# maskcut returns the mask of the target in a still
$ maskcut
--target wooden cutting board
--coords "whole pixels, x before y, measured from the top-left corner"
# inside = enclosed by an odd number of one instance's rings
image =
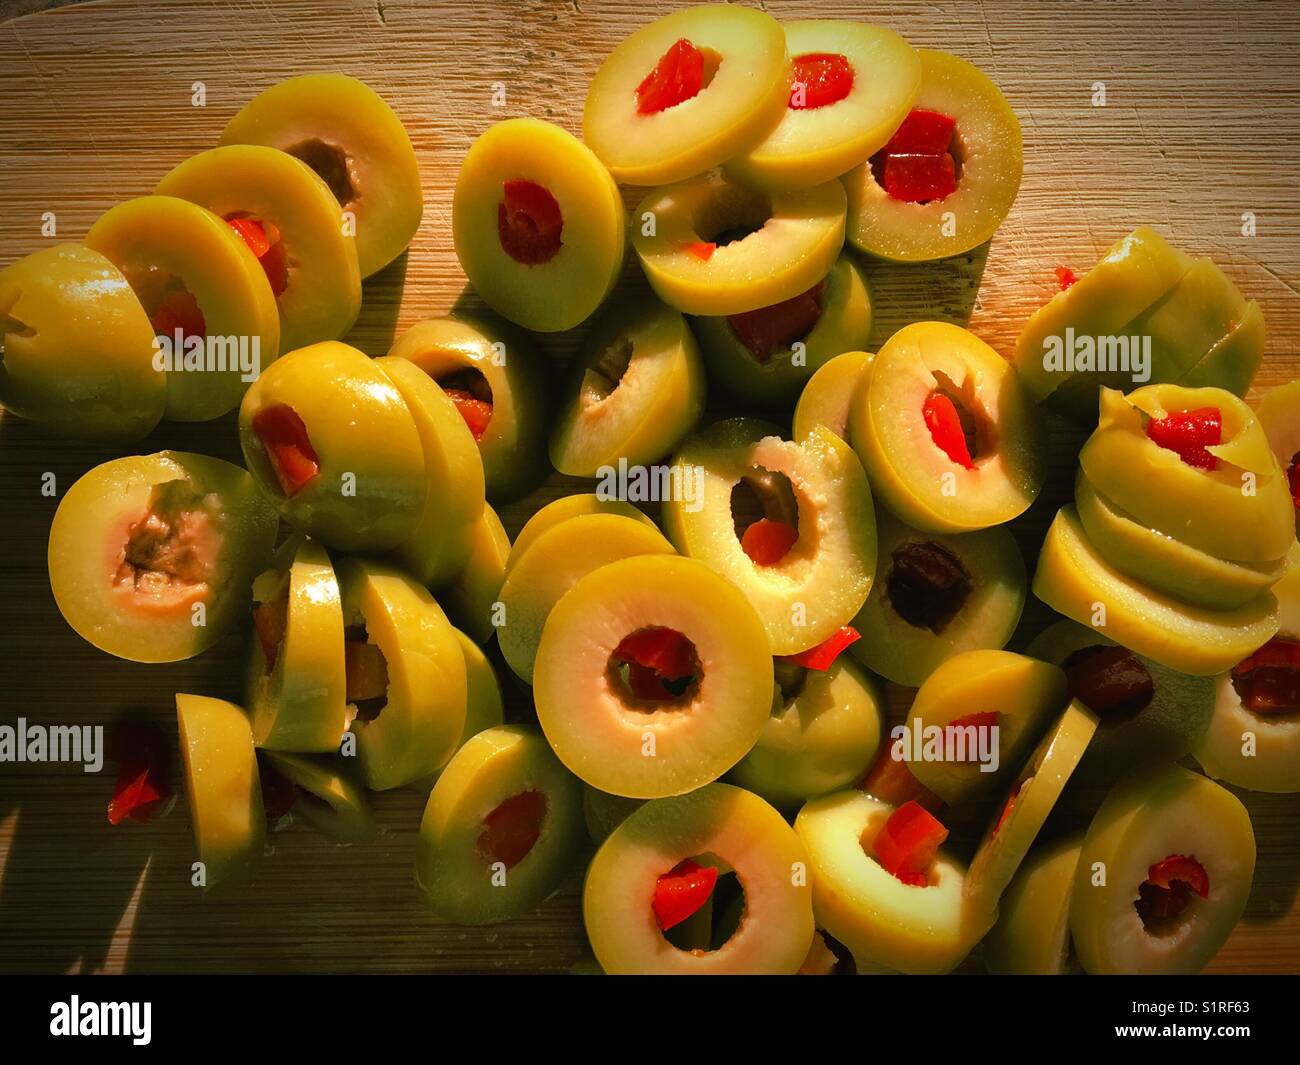
[[[295,73],[337,70],[361,77],[385,96],[408,126],[419,156],[425,188],[425,220],[408,256],[366,283],[364,311],[350,340],[374,356],[384,353],[394,334],[422,318],[480,306],[459,270],[450,235],[451,191],[460,161],[473,138],[498,119],[533,114],[577,132],[587,84],[599,61],[629,32],[675,5],[624,0],[450,0],[267,0],[209,3],[112,0],[45,11],[0,24],[0,265],[48,245],[41,216],[54,212],[58,240],[77,240],[112,203],[143,193],[182,158],[212,145],[229,117],[261,88]],[[1106,246],[1139,223],[1152,223],[1187,251],[1211,255],[1265,311],[1269,353],[1255,391],[1300,375],[1300,129],[1300,7],[1238,1],[1230,12],[1188,5],[896,1],[872,11],[854,1],[770,2],[766,8],[779,17],[877,18],[921,46],[950,50],[973,61],[997,81],[1020,115],[1025,137],[1025,176],[1018,203],[986,253],[920,267],[867,266],[876,305],[876,345],[904,322],[929,318],[958,320],[1006,354],[1028,314],[1050,294],[1057,265],[1088,268]],[[188,882],[192,848],[185,804],[149,826],[111,828],[103,817],[112,775],[0,765],[0,969],[25,971],[383,971],[564,969],[584,951],[576,877],[557,897],[523,920],[488,930],[441,924],[417,902],[412,877],[414,840],[423,802],[412,792],[385,793],[376,802],[388,833],[372,847],[339,848],[297,827],[275,837],[255,888],[228,902],[203,902]],[[135,665],[101,655],[70,632],[51,601],[44,562],[46,534],[57,501],[40,494],[41,474],[53,471],[61,490],[111,453],[66,443],[13,418],[0,417],[0,667],[6,697],[0,722],[106,723],[125,711],[145,711],[174,729],[172,694],[179,690],[239,698],[239,637],[194,661],[170,666]],[[1243,795],[1258,835],[1259,861],[1247,915],[1211,967],[1223,971],[1300,971],[1300,796]],[[1018,531],[1030,561],[1052,512],[1068,497],[1077,433],[1056,427],[1057,475]],[[232,417],[201,426],[164,425],[139,450],[179,447],[239,460]],[[534,496],[503,511],[512,534],[541,502],[578,486],[558,476]],[[1058,813],[1055,828],[1083,822],[1098,796],[1080,792]],[[572,352],[581,330],[540,342],[558,360]],[[1032,602],[1014,647],[1044,624],[1049,612]],[[0,0],[3,14],[49,5],[49,0]],[[524,694],[503,676],[517,718],[529,712]],[[197,81],[206,88],[206,107],[192,105]],[[505,85],[505,106],[492,105],[495,83]],[[1256,220],[1256,236],[1242,235],[1246,213]]]

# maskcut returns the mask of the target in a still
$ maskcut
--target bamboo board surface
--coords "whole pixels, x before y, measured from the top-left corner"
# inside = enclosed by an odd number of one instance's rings
[[[362,78],[387,98],[407,125],[419,155],[425,190],[425,219],[409,254],[365,284],[365,308],[350,340],[373,356],[383,354],[396,331],[454,308],[478,309],[452,251],[449,204],[459,163],[472,139],[495,120],[524,114],[550,119],[577,133],[587,82],[601,58],[629,32],[675,5],[624,0],[448,0],[268,0],[203,3],[115,0],[38,12],[0,24],[0,266],[52,242],[40,232],[43,212],[55,212],[59,240],[76,240],[113,203],[145,192],[180,159],[212,145],[228,118],[261,88],[297,72],[339,70]],[[1269,354],[1254,391],[1300,375],[1300,6],[1277,4],[1210,5],[923,2],[768,2],[776,17],[844,17],[877,21],[903,33],[915,45],[950,50],[980,65],[1000,86],[1022,119],[1026,174],[1017,204],[988,251],[925,267],[867,266],[877,312],[873,347],[906,321],[938,317],[963,322],[1005,355],[1028,314],[1052,292],[1054,266],[1089,267],[1106,246],[1139,223],[1152,223],[1187,251],[1211,255],[1265,311]],[[184,803],[145,829],[111,828],[103,818],[113,771],[0,765],[0,971],[529,971],[565,969],[584,951],[576,879],[533,915],[493,929],[461,929],[441,923],[420,906],[413,887],[413,850],[423,799],[406,790],[377,798],[387,834],[371,847],[338,848],[298,827],[274,837],[255,889],[223,902],[203,902],[189,883],[192,842]],[[115,661],[80,641],[61,620],[49,593],[43,550],[57,500],[41,496],[41,474],[54,472],[61,490],[111,453],[64,442],[16,419],[0,417],[0,722],[107,723],[125,711],[145,711],[174,730],[173,691],[239,697],[240,635],[193,662],[154,667]],[[1225,971],[1300,971],[1300,796],[1243,795],[1256,825],[1260,860],[1246,917],[1210,968]],[[1048,491],[1018,528],[1029,560],[1053,512],[1069,496],[1076,433],[1056,427],[1057,464]],[[201,426],[165,425],[134,451],[181,447],[240,461],[231,417]],[[531,497],[502,511],[512,535],[540,503],[579,486],[558,476]],[[1084,818],[1097,796],[1078,794],[1054,820],[1063,827]],[[1014,647],[1044,624],[1049,612],[1032,601]],[[558,360],[571,353],[582,330],[541,341]],[[30,11],[48,0],[15,0],[0,12]],[[518,716],[528,712],[525,698],[503,677]],[[192,106],[194,82],[206,85],[206,107]],[[1256,216],[1257,235],[1242,236],[1244,212]],[[1092,106],[1097,82],[1105,83],[1106,107]],[[494,83],[505,85],[505,106],[492,106]]]

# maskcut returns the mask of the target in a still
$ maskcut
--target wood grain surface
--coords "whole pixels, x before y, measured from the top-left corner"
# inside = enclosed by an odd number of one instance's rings
[[[1285,4],[863,2],[767,2],[776,17],[846,17],[882,22],[917,45],[950,50],[978,64],[1000,85],[1021,118],[1025,142],[1025,180],[1013,212],[988,248],[950,262],[916,267],[866,266],[876,305],[875,345],[905,322],[936,317],[962,322],[1006,354],[1027,315],[1052,292],[1054,266],[1089,267],[1106,246],[1139,223],[1152,223],[1187,251],[1211,255],[1265,310],[1269,355],[1254,392],[1300,374],[1300,6]],[[425,219],[409,254],[365,284],[365,308],[350,340],[372,355],[383,354],[394,334],[422,318],[480,305],[465,286],[450,237],[451,188],[467,145],[492,122],[514,115],[543,116],[577,133],[587,82],[601,59],[627,33],[677,4],[638,2],[287,0],[207,3],[113,0],[34,13],[0,24],[0,266],[44,246],[42,212],[56,213],[59,240],[76,240],[114,202],[144,193],[176,162],[213,144],[228,118],[257,91],[293,73],[338,70],[360,77],[383,93],[407,125],[419,155],[425,189]],[[188,883],[193,844],[184,803],[145,828],[108,826],[103,814],[113,781],[74,768],[0,765],[0,971],[540,971],[565,969],[584,952],[576,877],[553,900],[521,921],[484,930],[442,924],[417,902],[411,869],[422,798],[402,790],[376,799],[387,833],[372,847],[337,847],[298,827],[274,836],[255,888],[227,901],[205,903]],[[6,416],[0,419],[0,722],[108,723],[125,712],[145,712],[173,730],[175,690],[239,698],[240,636],[189,663],[153,667],[114,660],[79,640],[62,621],[50,597],[43,554],[56,499],[40,495],[41,474],[53,471],[61,491],[111,453],[68,443]],[[1260,857],[1247,915],[1210,968],[1222,971],[1300,971],[1300,797],[1242,794],[1255,823]],[[1053,481],[1017,531],[1030,560],[1052,513],[1069,494],[1076,433],[1056,425]],[[137,450],[183,447],[239,461],[233,417],[200,426],[164,425]],[[502,513],[512,534],[539,503],[578,486],[560,477]],[[1079,791],[1053,816],[1052,831],[1084,823],[1098,796]],[[1050,614],[1032,602],[1013,647],[1042,627]],[[580,330],[541,341],[558,361],[573,352]],[[503,673],[515,718],[528,715],[527,697]],[[1257,216],[1257,236],[1242,236],[1243,212]],[[192,85],[205,83],[206,107],[191,106]],[[495,82],[506,86],[506,106],[492,106]],[[1092,106],[1096,82],[1105,83],[1106,107]],[[616,300],[639,282],[631,265]],[[7,13],[47,4],[14,0]]]

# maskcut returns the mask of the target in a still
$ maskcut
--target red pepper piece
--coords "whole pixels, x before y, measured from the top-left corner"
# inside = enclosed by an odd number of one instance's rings
[[[690,641],[681,633],[665,627],[650,627],[633,632],[623,639],[614,651],[614,657],[621,661],[635,664],[654,671],[671,681],[689,676],[694,672]]]
[[[503,200],[498,206],[498,234],[503,250],[519,263],[533,265],[547,262],[557,254],[562,244],[563,218],[558,202],[549,190],[534,182],[522,179],[514,179],[503,182]]]
[[[1246,708],[1259,713],[1288,713],[1300,709],[1300,642],[1279,637],[1269,641],[1232,670],[1232,681]]]
[[[742,343],[760,363],[767,363],[773,355],[790,347],[794,342],[806,337],[816,325],[822,313],[820,299],[823,286],[821,282],[806,292],[776,304],[753,311],[727,316],[730,326]]]
[[[650,701],[662,701],[676,698],[683,689],[675,690],[667,686],[693,677],[696,669],[691,642],[681,633],[664,627],[652,627],[639,630],[625,637],[615,649],[613,656],[616,661],[628,665],[628,685],[636,697]]]
[[[840,101],[849,95],[854,85],[854,72],[846,57],[835,53],[806,53],[792,58],[793,84],[789,105],[790,110],[813,110]]]
[[[990,835],[995,836],[999,833],[1012,812],[1021,793],[1031,778],[1018,781],[1010,791]]]
[[[260,260],[270,249],[271,243],[263,226],[251,218],[243,217],[233,217],[226,220],[231,229],[242,238],[256,259]]]
[[[655,114],[693,98],[703,88],[704,72],[704,54],[684,37],[675,42],[664,54],[653,69],[636,87],[637,112],[642,115]]]
[[[1232,672],[1234,676],[1243,676],[1261,668],[1300,668],[1300,642],[1282,637],[1275,637],[1261,647],[1249,657],[1233,668]]]
[[[171,339],[179,329],[183,337],[197,336],[201,337],[206,335],[206,326],[205,319],[195,297],[188,290],[177,290],[168,293],[163,297],[151,316],[151,322],[156,334]]]
[[[948,830],[928,811],[917,802],[909,801],[894,811],[877,834],[873,843],[874,854],[881,867],[904,882],[916,886],[928,886],[927,872],[936,857],[939,847],[948,835]]]
[[[477,844],[480,854],[490,862],[502,862],[507,869],[512,868],[525,858],[539,839],[546,813],[546,798],[542,792],[529,789],[503,801],[485,817]]]
[[[278,228],[269,222],[261,222],[245,217],[227,218],[227,223],[245,242],[261,265],[275,297],[281,295],[287,286],[287,261]]]
[[[718,245],[714,242],[698,241],[681,244],[682,250],[701,261],[706,262],[710,261]]]
[[[290,812],[296,803],[298,796],[298,789],[296,785],[281,774],[267,761],[259,760],[258,767],[265,817],[268,822],[274,823]]]
[[[1136,712],[1149,704],[1154,694],[1154,683],[1150,673],[1135,654],[1123,647],[1102,645],[1080,650],[1068,657],[1063,664],[1067,677],[1071,697],[1079,700],[1102,719],[1118,719]]]
[[[628,684],[636,698],[652,702],[669,700],[675,697],[673,693],[665,684],[663,676],[653,669],[633,661],[628,663]]]
[[[741,546],[747,555],[755,564],[766,566],[775,564],[785,557],[798,539],[798,529],[787,523],[763,518],[754,522],[746,528],[741,538]]]
[[[881,748],[873,765],[864,779],[858,785],[859,789],[882,802],[895,807],[900,807],[909,802],[914,802],[935,813],[942,807],[942,800],[916,779],[905,760],[893,757],[892,743],[884,743]]]
[[[479,399],[466,390],[450,388],[443,391],[452,400],[477,442],[481,439],[491,420],[493,413],[493,403]]]
[[[1222,414],[1217,408],[1207,407],[1189,411],[1171,413],[1162,418],[1149,418],[1145,428],[1148,437],[1160,447],[1176,452],[1185,463],[1192,467],[1212,471],[1217,469],[1217,458],[1206,449],[1222,443]]]
[[[860,639],[860,633],[850,626],[842,626],[831,637],[819,644],[795,655],[779,656],[781,661],[817,671],[827,671],[841,652]]]
[[[974,466],[959,415],[955,405],[949,397],[940,392],[933,392],[926,400],[923,406],[923,416],[935,445],[947,455],[950,460],[966,469],[970,469]]]
[[[282,490],[290,498],[313,480],[319,474],[319,459],[311,444],[305,424],[297,413],[285,403],[262,408],[252,419],[253,430],[263,443]]]
[[[1190,890],[1203,899],[1208,897],[1210,887],[1208,874],[1202,865],[1192,857],[1181,855],[1171,855],[1149,867],[1148,882],[1156,887],[1169,890],[1175,881],[1185,883]]]
[[[1066,291],[1078,281],[1078,277],[1072,269],[1062,266],[1057,266],[1054,272],[1059,284],[1061,291]]]
[[[652,904],[653,911],[660,929],[665,932],[686,920],[706,904],[715,887],[719,871],[713,866],[702,866],[690,859],[684,859],[669,872],[657,878]]]
[[[280,647],[287,629],[288,597],[286,593],[271,602],[257,604],[253,612],[254,628],[264,656],[265,671],[268,675],[274,670]]]
[[[945,729],[961,729],[972,727],[978,730],[990,728],[996,726],[999,716],[995,710],[964,715],[949,722]],[[967,752],[969,756],[967,761],[972,761],[976,759],[977,752],[968,748]]]
[[[108,804],[107,817],[110,824],[116,825],[127,819],[143,823],[173,794],[170,779],[170,749],[162,732],[155,724],[140,722],[120,722],[113,730],[108,739],[106,753],[119,767],[114,793]]]
[[[941,155],[948,154],[955,128],[955,119],[939,112],[922,109],[912,109],[883,150],[886,155],[900,154],[907,155]]]
[[[884,186],[887,193],[893,198],[908,202],[921,203],[944,199],[956,191],[957,183],[954,159],[949,155],[929,155],[895,154],[886,157],[884,167]]]

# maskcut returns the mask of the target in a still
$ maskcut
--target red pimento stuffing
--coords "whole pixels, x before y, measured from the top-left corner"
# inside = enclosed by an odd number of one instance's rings
[[[284,494],[290,498],[312,481],[319,474],[319,458],[311,444],[305,424],[299,415],[285,403],[262,408],[252,419],[252,428],[263,444]]]
[[[287,593],[272,601],[257,604],[252,612],[255,631],[264,656],[264,670],[268,675],[274,671],[280,647],[287,629],[288,597]]]
[[[1137,656],[1123,647],[1102,645],[1083,649],[1070,655],[1061,666],[1066,672],[1071,697],[1078,699],[1103,720],[1121,718],[1137,711],[1149,704],[1154,694],[1154,682],[1149,671]]]
[[[715,887],[719,871],[713,866],[702,866],[690,859],[685,859],[668,872],[657,879],[653,897],[652,906],[659,928],[665,932],[689,918],[706,904]]]
[[[661,701],[675,698],[684,690],[683,683],[694,676],[695,664],[690,641],[681,633],[665,627],[651,627],[636,631],[625,637],[615,649],[613,655],[615,662],[628,666],[628,683],[636,697],[651,701]]]
[[[1202,898],[1207,898],[1209,893],[1209,881],[1207,872],[1201,864],[1193,858],[1181,855],[1172,855],[1149,867],[1148,882],[1160,888],[1169,889],[1174,881],[1185,882],[1193,892]]]
[[[197,336],[201,337],[206,335],[206,324],[205,319],[195,297],[189,291],[181,289],[167,293],[158,304],[150,319],[156,335],[172,338],[178,330],[183,337]]]
[[[935,445],[947,455],[950,460],[966,469],[974,467],[959,414],[953,401],[941,392],[932,392],[923,405],[923,417]]]
[[[1072,269],[1062,266],[1058,266],[1054,272],[1058,282],[1061,291],[1066,291],[1078,281],[1078,277]]]
[[[143,823],[172,795],[169,746],[160,729],[151,723],[137,722],[121,722],[113,729],[106,746],[106,755],[119,766],[114,793],[108,804],[107,817],[110,824],[116,825],[127,819]]]
[[[1300,710],[1300,641],[1276,636],[1232,669],[1232,682],[1246,708],[1258,713],[1288,713]]]
[[[522,179],[514,179],[503,182],[503,200],[498,206],[498,235],[503,250],[516,261],[525,265],[535,265],[547,262],[557,254],[562,244],[563,218],[558,202],[549,190],[534,182]]]
[[[892,813],[876,835],[873,844],[874,856],[883,869],[907,885],[924,887],[929,885],[928,870],[935,860],[939,847],[948,836],[948,830],[928,811],[917,802],[909,801]]]
[[[1026,778],[1016,782],[1006,799],[990,835],[992,837],[998,834],[1011,814],[1021,794],[1032,778]]]
[[[704,81],[704,54],[687,39],[683,38],[675,42],[664,54],[653,69],[636,87],[637,113],[643,115],[656,114],[691,99],[700,92]]]
[[[900,807],[910,801],[914,801],[932,812],[937,812],[942,805],[942,800],[917,780],[904,759],[894,757],[892,742],[882,746],[873,765],[859,785],[859,789],[882,802],[895,807]]]
[[[1144,924],[1171,920],[1181,915],[1194,894],[1204,899],[1208,897],[1210,887],[1208,874],[1202,865],[1191,856],[1171,855],[1148,868],[1148,879],[1139,886],[1139,899],[1133,904]]]
[[[728,316],[729,325],[743,345],[751,352],[759,363],[767,363],[776,352],[786,350],[795,342],[808,336],[819,320],[822,312],[821,299],[823,283],[819,283],[806,292],[779,303],[752,311]]]
[[[700,241],[681,244],[682,250],[693,257],[703,262],[709,262],[717,248],[716,242]]]
[[[509,870],[525,858],[539,840],[546,811],[546,798],[540,791],[529,790],[505,799],[485,817],[477,844],[480,854],[492,862],[502,862]]]
[[[261,265],[275,297],[281,296],[287,286],[287,260],[278,228],[269,222],[258,222],[250,218],[236,217],[227,219],[227,224],[242,238]]]
[[[872,158],[871,165],[876,179],[893,199],[921,203],[944,199],[957,189],[956,163],[951,150],[956,121],[952,117],[933,111],[913,109],[886,146]]]
[[[950,155],[889,155],[884,162],[884,186],[890,197],[907,202],[920,203],[943,199],[955,192],[957,187],[955,163]]]
[[[973,713],[956,718],[948,723],[945,730],[962,730],[969,727],[977,730],[982,730],[996,727],[999,715],[996,711],[986,711]],[[967,752],[966,761],[975,761],[977,757],[976,749],[966,748]],[[983,743],[978,747],[985,747]]]
[[[1149,418],[1145,428],[1148,437],[1160,447],[1176,452],[1184,463],[1195,468],[1211,471],[1217,469],[1217,458],[1206,449],[1222,444],[1222,415],[1218,408],[1206,407],[1188,411],[1171,413],[1162,418]]]
[[[819,644],[802,652],[792,655],[778,657],[784,662],[821,672],[828,670],[842,651],[860,639],[858,631],[850,626],[842,626],[831,637]]]
[[[853,88],[854,76],[853,69],[844,55],[832,53],[805,53],[792,59],[793,83],[789,104],[790,110],[813,110],[835,103],[847,97]]]
[[[490,422],[493,412],[493,403],[477,398],[471,393],[462,389],[449,388],[444,390],[446,395],[451,399],[474,437],[475,441],[480,441]]]
[[[798,531],[796,527],[787,523],[764,518],[754,522],[745,529],[740,542],[745,553],[756,565],[767,566],[774,565],[786,556],[798,539]]]
[[[948,153],[955,128],[955,119],[938,112],[922,109],[912,109],[883,150],[885,154],[939,155]]]

